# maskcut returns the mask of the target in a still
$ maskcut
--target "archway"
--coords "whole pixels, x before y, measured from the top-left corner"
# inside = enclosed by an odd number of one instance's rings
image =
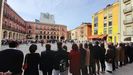
[[[9,38],[10,40],[12,36],[12,32],[9,32]]]
[[[3,39],[6,39],[7,37],[7,31],[4,31],[3,34]]]
[[[36,35],[35,39],[38,39],[38,35]]]

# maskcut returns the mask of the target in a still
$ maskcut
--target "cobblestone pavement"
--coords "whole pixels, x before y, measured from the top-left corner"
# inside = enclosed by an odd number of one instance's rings
[[[127,65],[122,67],[118,69],[111,74],[106,72],[104,73],[100,73],[100,75],[133,75],[133,64],[129,64]],[[23,51],[24,54],[29,53],[29,49],[28,51],[30,44],[27,45],[25,44],[21,45],[17,48],[20,49],[22,51]],[[44,46],[41,46],[41,44],[37,44],[38,48],[37,52],[40,53],[41,53],[41,51],[45,50],[45,43]],[[65,44],[62,45],[67,45],[68,49],[69,52],[71,49],[71,44],[69,43]],[[57,49],[56,44],[51,44],[52,46],[52,50],[56,50]],[[2,45],[1,50],[8,48],[8,46],[3,46]],[[40,74],[41,75],[42,75],[41,71]],[[71,75],[70,72],[69,75]]]

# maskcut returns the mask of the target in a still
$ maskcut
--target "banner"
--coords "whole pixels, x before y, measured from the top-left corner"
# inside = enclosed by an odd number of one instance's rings
[[[0,51],[1,49],[1,45],[2,33],[2,25],[3,13],[4,4],[4,0],[0,0]]]

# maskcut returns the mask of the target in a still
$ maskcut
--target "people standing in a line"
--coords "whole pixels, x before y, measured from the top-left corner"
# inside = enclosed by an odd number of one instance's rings
[[[55,53],[54,64],[54,75],[60,75],[58,74],[62,75],[66,75],[64,74],[67,69],[68,53],[62,48],[62,42],[57,42],[57,52]]]
[[[68,75],[69,62],[68,63],[69,59],[69,52],[66,51],[68,50],[66,45],[64,45],[63,48],[67,53],[67,57],[68,57],[66,65],[66,71],[64,71],[64,75]]]
[[[10,75],[21,75],[22,73],[22,65],[24,56],[22,51],[18,50],[17,47],[19,46],[18,42],[14,41],[10,41],[9,44],[9,49],[7,49],[0,51],[0,72],[6,72],[10,71],[12,74]]]
[[[113,53],[112,66],[112,71],[115,71],[116,67],[115,64],[116,52],[116,48],[113,44],[112,42],[111,45],[111,46]]]
[[[81,42],[79,45],[79,49],[81,56],[81,62],[80,60],[81,64],[81,71],[82,75],[87,75],[88,74],[87,70],[86,59],[86,51],[83,47],[83,44]]]
[[[106,69],[105,62],[105,54],[106,50],[104,44],[105,43],[101,43],[100,45],[101,49],[100,59],[101,67],[102,72],[105,72],[105,67]]]
[[[125,54],[124,50],[125,51],[123,47],[123,45],[124,44],[120,43],[118,48],[119,54],[119,59],[120,65],[118,66],[122,67],[124,63]]]
[[[72,73],[72,75],[81,75],[80,73],[80,69],[81,63],[80,65],[81,61],[80,63],[81,59],[80,55],[81,57],[81,55],[79,50],[77,44],[72,44],[72,50],[71,50],[69,55],[70,63],[70,73]]]
[[[94,48],[92,44],[93,43],[89,43],[90,56],[90,61],[89,70],[89,74],[92,75],[96,75],[96,70],[95,57],[94,58],[95,54],[94,55],[95,51],[94,53]]]
[[[86,44],[85,42],[84,47],[86,51],[85,64],[87,67],[87,75],[89,74],[88,71],[90,64],[90,50],[87,43]]]
[[[54,64],[53,61],[54,63],[54,58],[55,52],[51,50],[51,45],[50,44],[46,44],[45,47],[46,47],[46,51],[42,51],[41,53],[41,57],[40,68],[41,72],[42,70],[43,75],[52,75],[53,68]]]
[[[100,42],[96,41],[94,47],[94,57],[97,68],[97,74],[101,73],[100,72],[100,60],[101,50],[101,46],[100,48],[99,43]]]
[[[39,75],[39,68],[38,68],[40,64],[40,57],[39,53],[35,53],[37,49],[37,45],[33,44],[29,47],[29,49],[30,53],[26,54],[23,68],[24,68],[24,75]]]
[[[110,45],[109,43],[108,48],[106,55],[107,67],[107,72],[112,73],[113,70],[112,65],[113,57],[114,55],[113,50],[111,44]]]

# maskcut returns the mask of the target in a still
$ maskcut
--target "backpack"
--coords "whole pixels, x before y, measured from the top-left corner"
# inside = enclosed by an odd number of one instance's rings
[[[66,59],[62,59],[60,62],[59,68],[60,72],[63,72],[67,70],[67,60]]]

